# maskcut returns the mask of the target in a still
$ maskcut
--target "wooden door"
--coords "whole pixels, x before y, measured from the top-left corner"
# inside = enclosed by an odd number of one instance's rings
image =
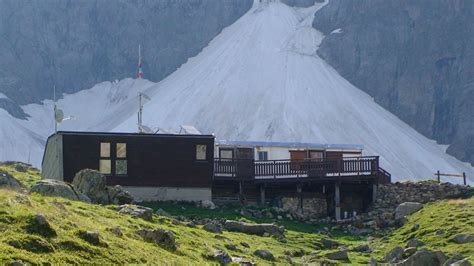
[[[291,162],[290,167],[291,170],[301,170],[305,159],[306,159],[307,153],[307,151],[301,151],[297,150],[299,151],[290,151],[290,158]]]
[[[238,148],[236,149],[237,169],[237,175],[243,177],[253,177],[254,175],[254,149],[252,148]]]

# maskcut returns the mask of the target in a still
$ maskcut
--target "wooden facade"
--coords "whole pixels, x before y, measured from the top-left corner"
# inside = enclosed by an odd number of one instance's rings
[[[100,170],[107,178],[108,185],[113,185],[151,187],[173,187],[208,188],[212,187],[213,172],[214,136],[210,135],[146,134],[124,133],[67,132],[57,132],[61,137],[61,143],[56,148],[62,150],[56,154],[61,154],[63,176],[59,178],[70,183],[77,172],[83,169],[87,168]],[[43,169],[48,167],[50,161],[58,160],[58,158],[50,158],[45,154],[43,161]],[[49,140],[56,139],[54,134]]]

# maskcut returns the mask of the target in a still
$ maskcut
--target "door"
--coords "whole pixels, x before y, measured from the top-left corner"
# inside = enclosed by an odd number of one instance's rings
[[[304,161],[306,158],[306,156],[307,152],[303,150],[304,151],[298,151],[294,150],[296,151],[290,151],[290,161],[291,159],[290,169],[298,171],[298,170],[302,170],[304,162]]]
[[[253,177],[254,175],[254,149],[252,148],[238,148],[236,149],[237,169],[237,175],[243,177]]]

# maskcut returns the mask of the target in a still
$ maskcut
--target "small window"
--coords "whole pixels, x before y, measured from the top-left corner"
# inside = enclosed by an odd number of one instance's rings
[[[321,151],[309,151],[309,158],[315,161],[323,161],[323,152]]]
[[[264,161],[268,160],[268,152],[266,151],[258,151],[258,160],[260,161]]]
[[[231,149],[220,149],[219,152],[220,153],[219,158],[224,159],[233,159],[233,150]]]
[[[110,152],[110,143],[105,142],[101,142],[103,143],[100,143],[100,156],[103,158],[109,158],[111,153]]]
[[[127,175],[127,160],[116,160],[116,174],[119,175]]]
[[[116,157],[119,158],[126,158],[127,154],[126,149],[126,143],[117,143],[116,146]]]
[[[207,146],[205,145],[196,145],[196,160],[206,160],[206,154]]]
[[[105,174],[111,174],[111,160],[107,159],[101,159],[100,162],[99,169],[100,173]]]

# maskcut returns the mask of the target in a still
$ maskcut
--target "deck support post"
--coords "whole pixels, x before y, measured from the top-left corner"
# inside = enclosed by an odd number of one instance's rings
[[[240,179],[239,184],[239,200],[243,205],[244,201],[243,194],[243,189],[242,182]]]
[[[374,183],[372,186],[372,203],[375,203],[376,201],[377,195],[378,185]]]
[[[263,206],[265,206],[265,186],[262,184],[260,187],[260,204]]]
[[[341,220],[341,215],[340,198],[340,185],[337,181],[335,184],[335,216],[336,220]]]
[[[297,192],[299,201],[298,208],[302,213],[303,211],[303,204],[302,191],[302,187],[300,183],[298,183],[297,186]]]

